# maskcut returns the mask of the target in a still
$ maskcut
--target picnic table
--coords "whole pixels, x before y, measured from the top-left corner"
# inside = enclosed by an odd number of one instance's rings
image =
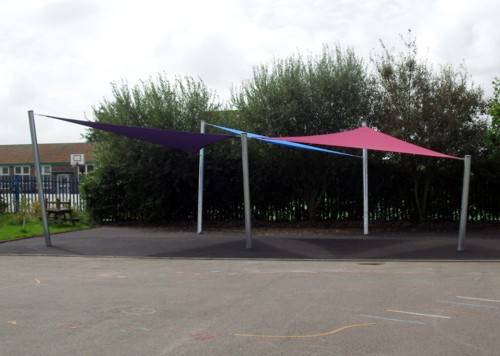
[[[71,207],[71,202],[61,202],[59,198],[54,201],[46,201],[46,206],[48,218],[52,218],[57,221],[71,221],[73,225],[74,222],[79,220],[78,218],[74,217],[73,210]]]

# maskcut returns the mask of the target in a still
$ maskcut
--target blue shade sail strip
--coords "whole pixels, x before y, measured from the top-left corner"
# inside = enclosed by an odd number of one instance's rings
[[[314,151],[332,154],[352,157],[361,158],[360,156],[350,154],[338,151],[326,149],[309,145],[292,142],[288,141],[276,140],[269,138],[269,137],[257,134],[226,127],[207,123],[207,125],[220,129],[224,131],[239,135],[246,133],[248,138],[256,139],[268,143],[286,147],[295,148]]]

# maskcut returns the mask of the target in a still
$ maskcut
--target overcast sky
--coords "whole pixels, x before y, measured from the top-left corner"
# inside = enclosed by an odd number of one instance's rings
[[[91,117],[91,107],[110,95],[110,82],[126,79],[131,84],[164,71],[170,79],[179,74],[199,77],[223,99],[228,98],[231,87],[250,77],[253,66],[297,53],[319,53],[323,44],[350,46],[368,61],[369,52],[379,49],[378,39],[382,39],[390,48],[397,48],[401,43],[399,36],[410,28],[416,37],[420,52],[434,64],[465,64],[474,82],[480,85],[490,94],[492,78],[500,75],[500,28],[499,24],[500,0],[466,0],[358,0],[260,1],[240,0],[183,1],[66,0],[1,0],[0,6],[0,144],[30,143],[26,110],[75,118]],[[66,142],[81,141],[81,127],[37,117],[38,142]]]

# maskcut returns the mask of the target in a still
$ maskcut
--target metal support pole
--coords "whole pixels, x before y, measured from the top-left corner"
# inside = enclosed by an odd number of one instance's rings
[[[245,228],[246,246],[247,250],[252,247],[252,242],[251,219],[251,205],[250,201],[249,180],[248,155],[248,141],[246,132],[241,134],[242,156],[243,178],[244,204]]]
[[[203,204],[204,182],[204,147],[199,152],[199,170],[198,193],[198,201],[197,224],[197,233],[202,235],[203,229]],[[201,120],[200,133],[205,133],[205,121]]]
[[[35,123],[34,120],[34,112],[31,110],[28,111],[29,122],[32,144],[32,149],[34,160],[36,179],[38,189],[39,201],[42,213],[42,218],[44,233],[45,243],[47,247],[52,246],[48,223],[45,199],[43,192],[42,178],[41,173],[40,158],[37,140]]]
[[[369,218],[368,195],[368,151],[365,147],[362,154],[363,160],[363,234],[368,236],[369,230]],[[366,127],[367,125],[365,121],[362,122],[362,127]]]
[[[369,217],[368,196],[368,150],[363,148],[363,234],[368,236],[369,230]]]
[[[466,228],[468,217],[468,207],[469,185],[470,180],[471,160],[471,156],[467,154],[464,158],[464,168],[463,185],[461,206],[460,221],[459,233],[458,240],[457,251],[464,251],[464,245],[466,234]]]

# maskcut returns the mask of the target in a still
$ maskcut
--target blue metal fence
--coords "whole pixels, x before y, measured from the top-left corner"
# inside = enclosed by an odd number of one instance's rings
[[[27,204],[31,205],[38,200],[38,194],[36,177],[32,176],[0,176],[0,212],[14,213],[19,211],[19,204],[23,198]],[[73,209],[79,210],[83,210],[83,202],[81,199],[79,191],[79,180],[75,177],[71,175],[57,175],[53,176],[45,176],[42,178],[43,190],[47,201],[54,201],[58,199],[63,202],[70,202]]]

